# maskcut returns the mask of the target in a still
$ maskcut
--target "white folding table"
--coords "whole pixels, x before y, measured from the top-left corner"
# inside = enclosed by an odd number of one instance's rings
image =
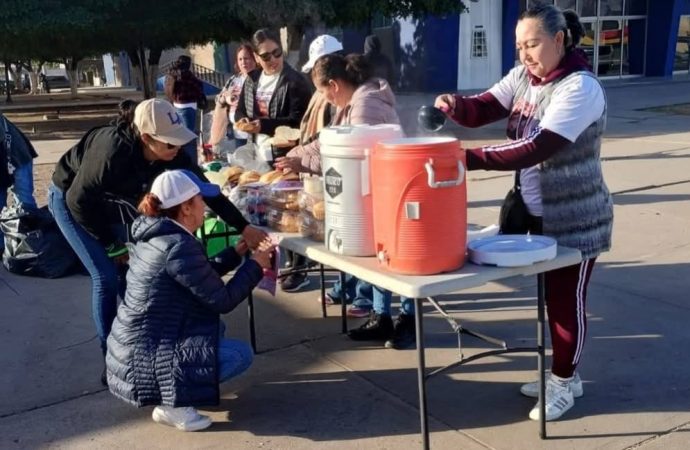
[[[341,279],[346,273],[402,296],[415,298],[415,314],[418,363],[418,382],[420,421],[424,450],[429,448],[428,416],[427,412],[426,379],[450,368],[482,357],[505,353],[536,351],[538,355],[540,419],[539,435],[542,439],[546,437],[544,402],[545,389],[544,344],[545,293],[544,284],[544,272],[580,263],[582,254],[577,250],[565,247],[558,247],[557,255],[554,259],[527,266],[507,268],[488,266],[479,266],[468,262],[462,269],[453,272],[426,276],[409,276],[395,274],[382,269],[375,257],[348,257],[329,252],[322,243],[315,242],[292,233],[279,233],[271,232],[277,239],[281,247],[305,256],[318,263],[341,271]],[[515,276],[529,276],[538,275],[537,318],[537,347],[509,347],[502,341],[465,329],[447,315],[433,297],[456,292]],[[504,348],[489,351],[461,360],[426,374],[423,326],[423,311],[422,304],[425,298],[430,301],[451,324],[456,332],[469,334],[502,346]],[[347,332],[345,301],[341,301],[343,332]]]

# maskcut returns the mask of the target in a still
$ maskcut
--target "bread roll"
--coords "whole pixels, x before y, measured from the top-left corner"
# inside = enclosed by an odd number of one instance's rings
[[[315,219],[320,220],[324,220],[325,218],[325,204],[322,200],[321,202],[315,203],[312,208],[312,213]]]
[[[293,172],[289,172],[287,173],[281,174],[280,176],[274,179],[271,183],[271,184],[275,184],[282,181],[299,181],[299,178],[300,179],[298,174]]]
[[[254,127],[254,125],[250,122],[237,122],[234,124],[234,128],[240,130],[240,131],[249,132],[253,131]]]
[[[275,179],[283,175],[283,172],[280,170],[276,170],[266,173],[261,176],[259,181],[268,184],[272,183]]]
[[[274,136],[274,145],[276,141],[298,141],[300,137],[300,130],[296,129],[286,126],[280,126],[275,129]]]
[[[260,180],[261,175],[256,171],[251,170],[253,171],[249,171],[242,173],[243,174],[239,177],[238,184],[241,186],[250,183],[256,182]]]

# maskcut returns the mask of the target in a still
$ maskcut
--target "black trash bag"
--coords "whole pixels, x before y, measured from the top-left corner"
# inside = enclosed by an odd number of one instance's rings
[[[36,209],[19,206],[5,207],[0,215],[0,228],[4,235],[4,251],[2,255],[2,263],[8,271],[16,274],[49,278],[57,278],[77,272],[81,268],[81,264],[76,255],[62,234],[47,207]]]

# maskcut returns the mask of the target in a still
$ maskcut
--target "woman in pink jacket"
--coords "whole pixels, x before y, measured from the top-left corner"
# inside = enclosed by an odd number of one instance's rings
[[[338,54],[329,54],[318,59],[311,72],[313,82],[319,92],[324,95],[327,101],[338,108],[331,125],[367,124],[372,125],[387,123],[398,124],[399,120],[395,107],[395,97],[388,83],[383,79],[371,77],[371,68],[362,55],[352,54],[345,56]],[[318,139],[306,145],[297,146],[284,157],[276,159],[276,168],[289,170],[295,172],[321,173],[320,144]]]
[[[318,58],[312,70],[312,78],[317,90],[332,104],[339,108],[331,125],[382,124],[398,124],[399,120],[395,107],[395,97],[386,80],[371,77],[371,67],[363,56],[352,54],[345,57],[338,54],[331,54]],[[343,288],[347,298],[353,300],[353,305],[348,311],[348,315],[356,317],[369,317],[368,321],[358,328],[351,330],[349,336],[352,340],[384,341],[387,348],[402,349],[413,345],[415,341],[413,316],[414,310],[412,299],[401,298],[401,313],[394,323],[391,317],[391,293],[349,276],[345,287],[337,283],[323,301],[332,302],[340,297]],[[276,161],[276,167],[297,172],[321,173],[320,142],[316,140],[309,144],[294,148],[287,156]]]

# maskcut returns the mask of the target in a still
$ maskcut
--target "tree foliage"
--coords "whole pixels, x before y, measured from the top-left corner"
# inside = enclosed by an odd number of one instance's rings
[[[208,0],[167,0],[163,2],[152,0],[3,0],[0,9],[0,59],[7,61],[45,61],[76,62],[87,56],[124,50],[133,55],[149,48],[149,55],[159,55],[162,50],[178,46],[206,43],[212,40],[223,42],[250,36],[252,31],[261,27],[278,27],[287,26],[298,33],[311,24],[324,24],[328,26],[344,26],[367,24],[375,14],[398,17],[419,17],[428,14],[441,14],[462,12],[466,6],[459,0]]]

